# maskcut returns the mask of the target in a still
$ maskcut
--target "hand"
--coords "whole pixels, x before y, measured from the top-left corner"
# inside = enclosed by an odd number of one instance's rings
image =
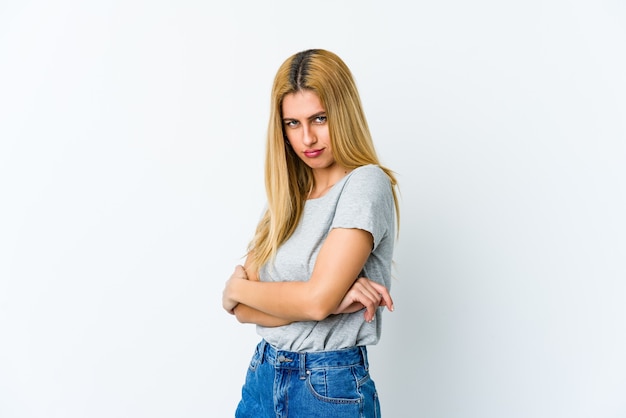
[[[386,287],[362,276],[361,278],[357,279],[348,291],[333,314],[348,313],[353,313],[365,308],[364,317],[367,322],[371,322],[375,318],[376,309],[380,306],[386,306],[390,311],[394,310],[393,301]]]
[[[226,282],[225,287],[223,291],[222,301],[223,307],[229,314],[234,314],[234,310],[239,303],[239,302],[232,298],[232,286],[235,280],[247,280],[248,278],[246,271],[243,266],[237,265],[233,273],[230,278]]]

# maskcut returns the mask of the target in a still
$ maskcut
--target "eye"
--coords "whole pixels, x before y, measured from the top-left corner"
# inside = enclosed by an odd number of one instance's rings
[[[294,128],[298,126],[298,121],[294,120],[285,120],[284,123],[286,127],[290,128]]]
[[[314,118],[314,123],[319,124],[324,124],[327,120],[327,116],[323,115],[319,115]]]

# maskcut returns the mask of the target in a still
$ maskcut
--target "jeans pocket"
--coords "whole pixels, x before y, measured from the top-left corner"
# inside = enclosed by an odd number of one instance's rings
[[[309,390],[315,398],[326,402],[335,403],[358,403],[362,401],[362,396],[360,390],[361,385],[369,379],[369,373],[361,366],[348,366],[346,367],[312,369],[307,372],[308,376],[307,381]]]

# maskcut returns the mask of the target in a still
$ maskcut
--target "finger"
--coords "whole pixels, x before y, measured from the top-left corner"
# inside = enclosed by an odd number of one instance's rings
[[[373,322],[373,321],[375,317],[375,310],[373,311],[369,309],[371,308],[366,308],[366,310],[364,313],[364,317],[366,322],[370,323]]]
[[[378,306],[380,299],[378,294],[367,289],[359,285],[355,285],[349,292],[346,296],[351,303],[356,302],[361,303],[364,307],[373,306],[373,305]]]
[[[247,279],[247,273],[245,269],[242,265],[236,265],[233,274],[233,276],[237,278]]]
[[[365,305],[366,310],[364,313],[364,318],[367,322],[371,322],[375,317],[376,311],[379,306],[387,306],[391,311],[393,308],[393,303],[387,290],[384,286],[365,278],[363,280],[359,279],[357,283],[355,283],[354,290],[358,290],[359,292],[361,302]]]
[[[386,306],[390,311],[394,311],[394,305],[393,300],[387,288],[381,284],[371,281],[370,280],[370,285],[378,292],[382,299],[380,306]]]
[[[367,321],[371,322],[375,316],[378,307],[385,306],[392,312],[394,308],[393,301],[386,287],[385,286],[365,277],[360,277],[354,284],[351,290],[358,291],[358,300],[362,302],[366,309],[364,315]]]
[[[394,310],[394,304],[390,294],[387,289],[383,287],[380,291],[381,297],[381,306],[385,306],[387,307],[389,311],[393,312]]]
[[[364,281],[358,281],[355,286],[358,290],[365,294],[372,300],[376,302],[377,305],[380,300],[381,296],[379,289],[373,285],[377,284],[367,279]]]
[[[364,317],[367,322],[371,322],[374,317],[381,300],[378,294],[365,291],[356,293],[358,294],[357,301],[362,304],[365,308]]]
[[[365,306],[366,310],[364,313],[365,318],[367,322],[371,322],[374,318],[381,299],[380,299],[379,295],[375,294],[363,294],[364,300],[360,302]]]
[[[369,288],[366,285],[367,293],[367,297],[370,302],[366,304],[367,312],[368,319],[373,319],[379,307],[389,306],[386,304],[390,303],[389,301],[389,295],[384,293],[384,287],[380,288],[375,288],[370,284]],[[383,291],[383,294],[379,293]]]
[[[375,312],[380,302],[380,295],[372,288],[365,283],[356,281],[352,286],[344,298],[347,303],[357,303],[361,305],[365,308],[364,317],[367,322],[371,322],[375,314]]]

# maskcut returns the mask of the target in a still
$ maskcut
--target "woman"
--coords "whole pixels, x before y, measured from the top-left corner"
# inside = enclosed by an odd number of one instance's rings
[[[266,210],[251,241],[244,266],[238,266],[224,288],[223,307],[241,322],[257,324],[257,331],[262,338],[251,361],[236,417],[380,417],[380,407],[374,383],[369,375],[366,345],[377,344],[381,333],[382,306],[394,310],[389,289],[398,202],[395,191],[396,181],[391,171],[379,165],[355,83],[349,69],[339,57],[328,51],[318,49],[299,52],[286,60],[278,70],[273,84],[265,166],[265,181],[268,201]]]

